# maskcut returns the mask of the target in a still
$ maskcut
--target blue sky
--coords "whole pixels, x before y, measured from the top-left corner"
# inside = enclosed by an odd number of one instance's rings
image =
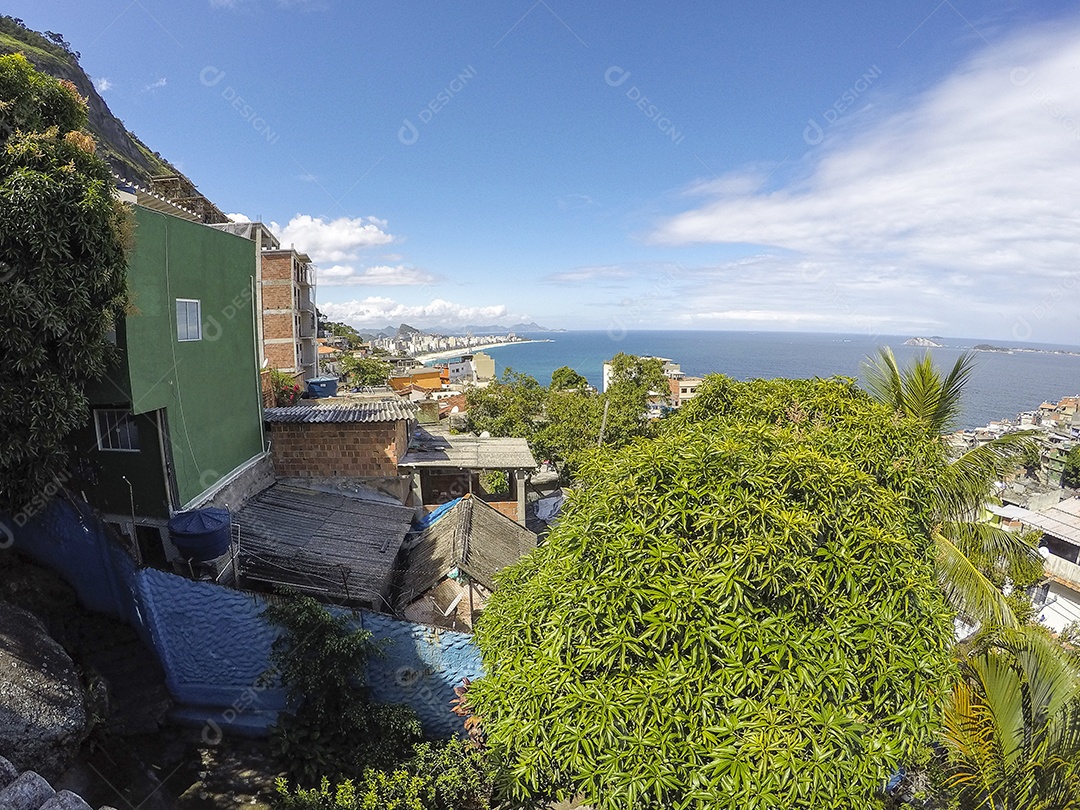
[[[549,327],[809,330],[978,336],[1012,341],[1080,344],[1080,205],[1080,14],[1060,2],[721,3],[367,2],[344,0],[65,0],[5,0],[2,11],[67,36],[115,114],[230,213],[275,223],[280,237],[312,255],[320,266],[320,308],[359,327],[536,321]]]

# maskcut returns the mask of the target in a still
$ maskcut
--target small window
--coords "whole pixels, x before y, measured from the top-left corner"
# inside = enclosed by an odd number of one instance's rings
[[[134,452],[140,449],[137,425],[131,412],[126,410],[106,409],[95,410],[95,420],[99,450],[108,451],[125,451]]]
[[[184,299],[177,299],[176,304],[178,340],[182,342],[187,341],[196,341],[201,340],[201,304],[200,300]]]

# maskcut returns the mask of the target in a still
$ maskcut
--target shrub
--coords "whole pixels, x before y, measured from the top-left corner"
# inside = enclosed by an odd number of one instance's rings
[[[288,693],[292,710],[281,713],[271,739],[272,751],[283,761],[292,777],[303,785],[317,785],[322,777],[337,781],[362,774],[367,767],[392,767],[410,755],[412,745],[421,739],[421,728],[415,712],[408,706],[397,704],[379,704],[372,701],[366,683],[367,660],[381,653],[370,632],[352,628],[348,616],[332,614],[310,597],[294,597],[285,602],[267,607],[266,618],[286,631],[274,642],[271,658]]]
[[[413,759],[389,771],[369,770],[358,784],[350,780],[339,783],[332,790],[330,780],[324,778],[319,788],[291,792],[283,779],[277,782],[277,803],[281,810],[487,810],[490,806],[492,787],[492,768],[487,754],[474,744],[454,739],[444,743],[425,743],[415,746]]]

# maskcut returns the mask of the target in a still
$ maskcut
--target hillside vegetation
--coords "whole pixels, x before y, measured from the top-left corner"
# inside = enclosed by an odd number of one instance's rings
[[[29,29],[16,18],[0,14],[0,55],[21,52],[37,69],[54,77],[72,82],[87,101],[88,109],[88,129],[97,141],[98,153],[119,176],[149,189],[152,176],[165,174],[179,174],[174,167],[150,149],[124,126],[123,122],[114,116],[86,73],[79,64],[79,54],[71,49],[59,34],[48,32],[44,35]]]

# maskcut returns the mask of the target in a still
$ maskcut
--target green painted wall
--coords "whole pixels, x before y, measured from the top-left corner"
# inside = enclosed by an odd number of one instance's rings
[[[135,244],[129,260],[129,286],[133,307],[117,337],[127,363],[92,390],[92,402],[113,404],[125,392],[135,414],[143,414],[165,408],[180,507],[263,451],[261,403],[256,356],[252,293],[255,242],[202,225],[136,206]],[[117,458],[123,454],[95,451],[94,460],[103,468],[102,478],[115,479],[134,464],[161,475],[161,451],[153,442],[147,420],[140,420],[140,439],[147,442],[141,460]],[[201,301],[202,340],[181,343],[177,338],[176,305],[177,298]],[[127,485],[120,481],[123,491],[103,482],[100,494],[107,503],[130,500]],[[157,515],[152,503],[164,490],[148,483],[145,488],[146,515]],[[125,514],[130,507],[115,510]]]

